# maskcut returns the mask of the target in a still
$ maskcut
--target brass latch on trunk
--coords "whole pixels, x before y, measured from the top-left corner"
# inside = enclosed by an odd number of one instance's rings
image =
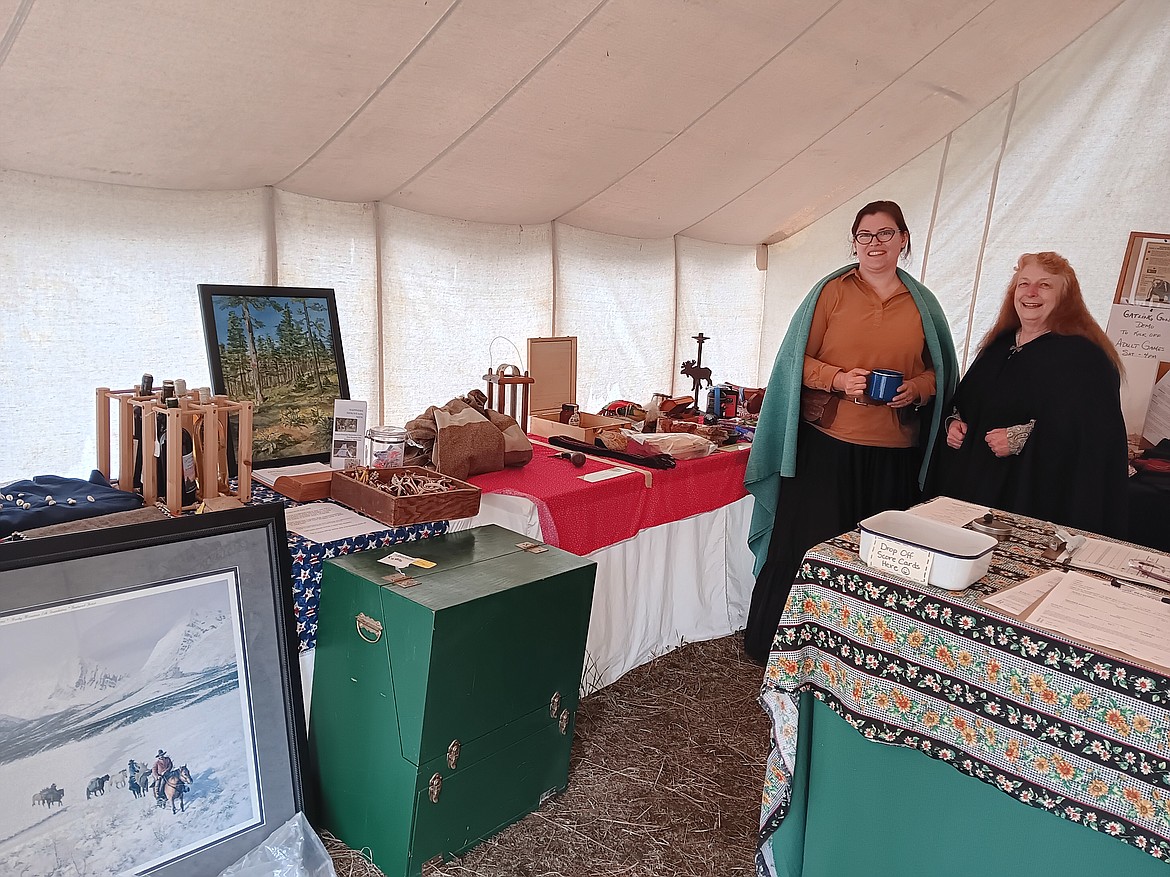
[[[450,744],[447,751],[447,763],[450,769],[454,770],[457,765],[461,750],[461,745],[458,739],[454,739]]]
[[[368,616],[363,613],[359,613],[356,617],[356,629],[360,637],[367,642],[373,644],[378,642],[382,636],[383,626],[380,622]]]
[[[560,707],[561,700],[561,696],[559,692],[554,692],[550,700],[550,704],[549,713],[550,717],[556,717]]]
[[[439,798],[443,782],[440,773],[436,773],[429,779],[428,790],[428,796],[431,803],[437,803]]]

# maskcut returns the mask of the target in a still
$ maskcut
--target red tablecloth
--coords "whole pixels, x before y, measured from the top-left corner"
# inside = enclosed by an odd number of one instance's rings
[[[568,460],[553,458],[554,450],[534,444],[534,458],[527,466],[473,477],[469,480],[485,492],[521,496],[535,502],[545,542],[581,556],[632,537],[644,529],[711,511],[745,496],[743,482],[748,450],[721,451],[704,458],[680,462],[673,470],[653,470],[653,486],[646,487],[641,471],[598,482],[583,482],[579,476],[623,464],[619,461],[600,463],[588,460],[583,468],[574,468]]]

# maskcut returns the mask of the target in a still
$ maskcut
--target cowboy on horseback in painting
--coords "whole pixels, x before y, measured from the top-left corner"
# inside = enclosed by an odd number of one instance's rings
[[[163,749],[159,749],[153,767],[151,789],[161,807],[165,801],[164,794],[163,781],[169,771],[173,770],[173,762]]]

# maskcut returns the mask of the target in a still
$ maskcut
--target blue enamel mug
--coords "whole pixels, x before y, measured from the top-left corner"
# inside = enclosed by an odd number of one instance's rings
[[[867,381],[866,395],[876,402],[888,403],[897,395],[898,389],[904,381],[902,373],[896,370],[884,369],[873,369],[868,376]]]

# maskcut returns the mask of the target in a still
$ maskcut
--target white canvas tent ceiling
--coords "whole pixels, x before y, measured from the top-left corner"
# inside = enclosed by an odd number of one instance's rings
[[[396,0],[392,2],[322,3],[258,0],[226,5],[189,0],[80,3],[73,0],[0,0],[0,168],[50,176],[163,189],[230,190],[270,186],[333,201],[380,201],[426,214],[505,224],[563,223],[595,231],[641,238],[689,237],[737,245],[775,241],[794,233],[937,143],[1105,16],[1120,0],[523,0]]]

